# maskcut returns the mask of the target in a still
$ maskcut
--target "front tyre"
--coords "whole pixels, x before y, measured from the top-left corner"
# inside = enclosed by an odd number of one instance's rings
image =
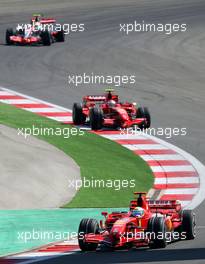
[[[51,40],[52,42],[50,34],[48,30],[46,30],[41,32],[41,36],[42,42],[44,46],[50,46],[51,44]]]
[[[6,30],[6,34],[5,39],[7,45],[12,45],[13,43],[10,39],[10,37],[14,35],[13,30],[14,29],[10,28]]]
[[[137,116],[135,117],[140,118],[144,118],[145,120],[145,122],[143,124],[139,125],[140,130],[141,129],[145,129],[150,128],[151,124],[151,116],[148,108],[146,107],[139,107],[137,110]]]
[[[97,130],[102,129],[103,125],[103,113],[101,109],[96,107],[94,107],[90,109],[90,115],[89,113],[90,121],[91,129],[93,130]]]
[[[72,114],[73,122],[75,125],[80,125],[85,123],[86,117],[83,113],[82,105],[79,103],[74,103],[73,106]]]
[[[167,245],[166,230],[167,230],[164,218],[162,217],[154,217],[150,219],[148,225],[148,232],[152,233],[151,234],[149,246],[151,248],[165,248]]]
[[[58,32],[56,36],[56,41],[59,42],[64,42],[65,40],[65,38],[64,31],[62,30]]]
[[[187,233],[185,234],[186,236],[186,240],[191,240],[195,238],[196,236],[196,226],[195,215],[192,210],[183,210],[182,213],[182,232],[183,232]]]
[[[97,220],[93,219],[85,218],[81,220],[78,231],[78,240],[79,246],[82,251],[93,251],[97,249],[98,244],[92,243],[87,243],[85,240],[85,234],[90,234],[90,233],[94,234],[98,234],[100,229]]]

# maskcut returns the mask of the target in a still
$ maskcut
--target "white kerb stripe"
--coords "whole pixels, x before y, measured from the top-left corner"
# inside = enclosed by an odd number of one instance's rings
[[[61,106],[54,104],[51,103],[46,101],[35,98],[31,96],[26,95],[18,92],[14,91],[13,90],[2,87],[0,87],[0,89],[3,89],[1,90],[6,91],[12,93],[12,95],[18,95],[26,98],[32,100],[33,103],[34,101],[38,103],[49,105],[49,106],[54,107],[70,112],[72,112],[71,110]]]
[[[66,116],[52,117],[54,116],[50,117],[52,116],[47,116],[47,118],[55,120],[61,122],[72,122],[72,117],[70,116]]]
[[[60,252],[55,251],[57,252],[35,252],[23,253],[12,257],[12,258],[17,259],[36,257],[40,257],[53,256],[59,255],[59,256],[61,255],[70,254],[73,252],[68,252],[64,253]],[[8,258],[11,259],[11,257]]]
[[[189,165],[185,166],[150,166],[151,170],[154,172],[178,172],[195,171],[195,168],[193,166]]]
[[[128,139],[130,140],[135,139],[137,139],[142,140],[140,139],[146,140],[150,140],[142,136],[130,136],[118,134],[109,134],[111,135],[105,134],[100,134],[100,136],[104,137],[111,140],[121,140],[126,139],[124,140]]]
[[[136,145],[123,144],[122,146],[127,148],[131,150],[151,150],[164,149],[168,149],[168,148],[159,144],[140,144],[138,145],[134,144]]]
[[[39,102],[34,101],[27,99],[7,99],[9,100],[0,99],[0,103],[1,102],[9,104],[39,104]]]
[[[51,108],[24,108],[24,110],[30,111],[36,113],[40,112],[44,113],[49,112],[47,113],[60,112],[65,112],[66,114],[66,111],[63,111],[60,109],[49,107]]]
[[[6,91],[0,91],[0,96],[4,95],[2,96],[7,95],[15,95]]]
[[[195,194],[198,190],[198,188],[178,188],[174,189],[166,189],[164,192],[164,194],[170,194],[168,195],[177,194]]]
[[[186,183],[188,184],[199,183],[199,179],[196,177],[174,177],[169,178],[163,177],[165,178],[155,178],[154,183],[157,184],[186,184]]]
[[[186,159],[182,156],[178,154],[164,154],[160,155],[140,155],[140,157],[147,161],[154,160],[160,160],[158,161],[163,160],[184,160]]]
[[[68,240],[70,239],[59,242],[61,243],[54,244],[57,245],[78,245],[78,241],[77,236],[74,237],[77,237],[72,239]]]

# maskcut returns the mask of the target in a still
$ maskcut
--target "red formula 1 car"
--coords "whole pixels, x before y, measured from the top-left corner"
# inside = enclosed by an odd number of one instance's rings
[[[173,241],[186,239],[189,240],[195,238],[195,229],[196,225],[195,220],[195,214],[190,210],[182,210],[181,205],[177,200],[150,200],[146,197],[146,193],[135,193],[136,197],[130,203],[130,208],[129,212],[113,212],[109,215],[106,211],[101,214],[106,218],[98,224],[98,220],[86,218],[81,220],[78,232],[78,238],[79,246],[82,251],[126,249],[127,248],[147,246],[151,248],[162,248],[166,247],[167,243]]]
[[[64,37],[64,32],[62,29],[56,32],[55,25],[56,20],[52,18],[44,18],[40,16],[42,15],[35,15],[31,18],[31,22],[28,24],[23,25],[18,25],[14,31],[12,28],[7,29],[6,31],[6,35],[5,39],[7,45],[19,44],[24,45],[41,44],[45,46],[49,46],[54,42],[64,42],[65,38]]]
[[[131,103],[127,102],[123,103],[119,102],[118,95],[112,93],[114,90],[108,89],[104,95],[98,96],[90,95],[83,97],[83,101],[82,104],[74,103],[73,108],[73,121],[75,125],[81,125],[88,121],[89,121],[90,125],[93,130],[97,130],[103,128],[101,127],[128,128],[137,125],[141,129],[145,128],[149,128],[151,123],[151,119],[149,111],[147,107],[137,107],[135,103]]]

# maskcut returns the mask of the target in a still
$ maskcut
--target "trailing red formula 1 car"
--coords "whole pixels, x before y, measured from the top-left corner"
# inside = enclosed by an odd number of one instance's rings
[[[177,200],[150,200],[146,197],[146,193],[135,193],[136,197],[130,203],[130,208],[129,212],[113,212],[109,215],[106,211],[102,213],[106,220],[98,222],[97,220],[87,218],[81,220],[78,232],[78,238],[79,246],[82,251],[105,250],[125,249],[127,248],[147,246],[151,248],[162,248],[166,247],[167,243],[173,241],[186,239],[189,240],[195,238],[195,229],[196,225],[195,220],[195,214],[190,210],[182,210],[181,205]]]
[[[65,38],[64,37],[64,31],[60,29],[59,31],[56,30],[54,24],[56,20],[52,18],[44,18],[40,16],[42,15],[35,15],[31,18],[31,22],[28,24],[22,25],[18,25],[14,31],[12,28],[7,29],[6,31],[6,35],[5,39],[7,45],[15,45],[17,44],[24,45],[41,44],[45,46],[49,46],[54,42],[64,42]]]
[[[89,121],[90,125],[93,130],[98,130],[104,127],[111,127],[118,128],[116,127],[124,128],[128,128],[136,125],[141,129],[145,128],[149,128],[151,123],[151,119],[149,111],[147,107],[137,107],[136,103],[131,103],[127,102],[123,103],[119,102],[119,96],[111,92],[114,90],[108,89],[105,94],[100,96],[90,95],[84,96],[82,104],[78,103],[74,103],[73,108],[73,121],[75,125],[80,125],[85,124],[86,121]]]

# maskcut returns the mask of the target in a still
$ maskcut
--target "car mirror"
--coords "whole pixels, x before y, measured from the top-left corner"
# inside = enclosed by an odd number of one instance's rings
[[[109,214],[106,212],[102,212],[101,215],[103,215],[105,217]]]

